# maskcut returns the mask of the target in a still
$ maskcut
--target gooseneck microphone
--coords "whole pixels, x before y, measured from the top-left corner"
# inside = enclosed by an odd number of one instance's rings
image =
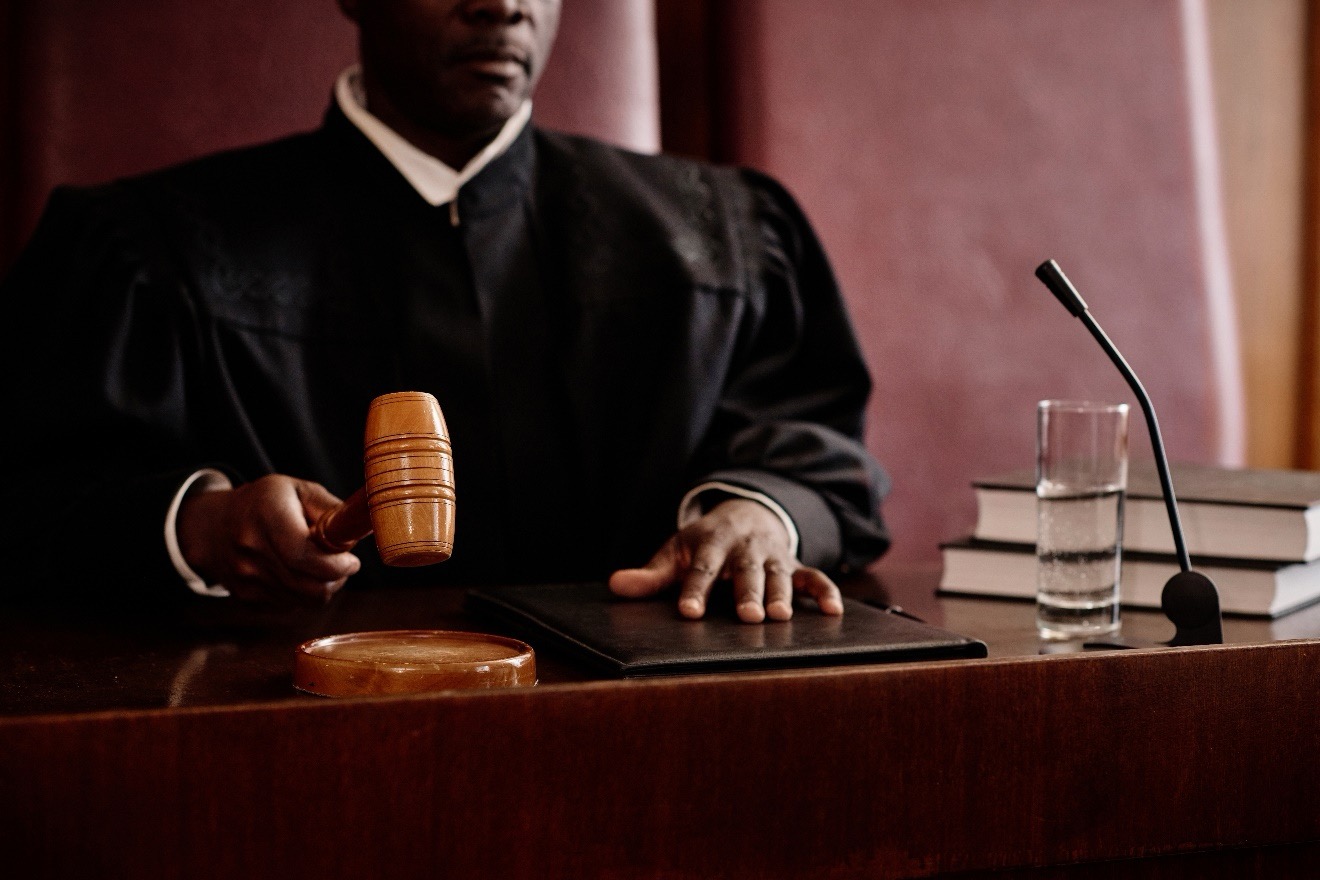
[[[1144,388],[1126,361],[1091,315],[1085,302],[1055,261],[1051,259],[1038,266],[1034,273],[1074,317],[1079,318],[1116,366],[1139,401],[1147,424],[1180,569],[1165,585],[1161,599],[1162,610],[1175,627],[1175,636],[1166,644],[1173,646],[1223,643],[1223,637],[1218,590],[1210,579],[1192,568],[1182,529],[1162,438],[1153,406]]]

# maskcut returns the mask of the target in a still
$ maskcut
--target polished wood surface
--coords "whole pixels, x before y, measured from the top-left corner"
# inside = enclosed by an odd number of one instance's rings
[[[175,609],[130,608],[122,610],[49,608],[7,609],[0,616],[0,724],[4,718],[185,709],[228,709],[254,704],[281,706],[321,701],[294,688],[294,660],[299,645],[316,638],[345,633],[425,628],[438,630],[501,633],[464,613],[462,590],[415,588],[359,590],[351,583],[324,607],[272,608],[234,602],[192,602]],[[538,677],[542,683],[583,681],[592,677],[590,672],[554,653],[537,651]]]
[[[1278,636],[1320,634],[1313,609],[1278,621],[1228,620],[1226,647],[1042,655],[1030,602],[936,598],[934,568],[891,569],[846,585],[852,596],[890,603],[989,643],[990,659],[620,681],[597,681],[591,671],[537,646],[542,683],[535,688],[333,700],[301,695],[292,689],[291,649],[316,634],[416,626],[488,630],[463,614],[458,590],[345,591],[323,610],[260,611],[220,602],[151,617],[79,621],[49,612],[14,612],[0,624],[0,844],[24,876],[348,876],[905,877],[1092,863],[1090,877],[1101,859],[1156,859],[1163,872],[1114,876],[1207,876],[1198,852],[1265,846],[1289,860],[1315,854],[1299,844],[1320,839],[1320,703],[1312,698],[1320,641],[1276,642]],[[1167,638],[1172,628],[1153,613],[1127,613],[1123,629],[1132,637]]]
[[[447,426],[437,400],[427,392],[398,392],[379,396],[372,401],[367,414],[364,444],[365,486],[313,525],[312,536],[329,550],[347,550],[374,530],[379,553],[386,564],[405,567],[428,565],[449,559],[453,545],[455,505],[452,452]]]

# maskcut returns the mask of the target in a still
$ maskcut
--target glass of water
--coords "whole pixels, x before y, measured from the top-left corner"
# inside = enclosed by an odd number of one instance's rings
[[[1124,501],[1128,466],[1128,405],[1046,399],[1037,405],[1037,624],[1040,637],[1047,640],[1074,640],[1116,633],[1119,628],[1119,594]]]

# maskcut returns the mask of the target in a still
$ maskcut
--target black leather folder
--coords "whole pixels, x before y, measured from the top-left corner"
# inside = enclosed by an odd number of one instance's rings
[[[465,599],[468,610],[502,623],[537,648],[558,647],[616,676],[640,676],[958,658],[986,657],[985,644],[847,598],[842,617],[823,616],[809,600],[803,600],[790,621],[746,624],[736,619],[731,601],[711,600],[704,620],[686,620],[678,614],[674,595],[642,600],[615,598],[603,583],[470,588]]]

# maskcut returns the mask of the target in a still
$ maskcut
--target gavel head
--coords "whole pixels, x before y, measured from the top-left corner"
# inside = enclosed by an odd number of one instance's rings
[[[446,424],[436,398],[426,392],[396,392],[373,399],[367,415],[364,449],[367,505],[380,556],[388,565],[408,567],[426,565],[447,560],[452,552],[455,506],[452,453]]]

